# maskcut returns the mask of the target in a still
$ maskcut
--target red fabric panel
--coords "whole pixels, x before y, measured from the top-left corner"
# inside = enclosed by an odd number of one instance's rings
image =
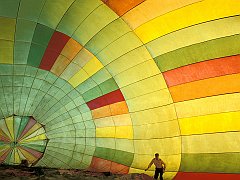
[[[10,142],[10,139],[1,135],[0,138],[1,141],[9,143],[7,142]]]
[[[92,160],[90,167],[88,169],[89,171],[96,172],[111,172],[115,174],[127,174],[129,171],[129,167],[128,167],[124,165],[120,164],[107,160],[95,157],[93,157]]]
[[[54,64],[57,58],[60,54],[62,50],[70,38],[70,37],[62,33],[55,31],[51,38],[47,48],[41,61],[40,68],[46,70],[50,70]]]
[[[213,77],[221,76],[229,74],[240,73],[240,55],[236,55],[238,56],[233,56],[215,59],[213,60],[205,61],[198,63],[181,67],[179,68],[164,72],[163,75],[167,83],[168,87],[174,86],[185,83]]]
[[[223,174],[218,173],[220,174],[214,173],[200,173],[184,172],[178,172],[174,179],[175,180],[235,180],[240,179],[240,174],[224,174],[222,173]]]
[[[111,104],[118,102],[125,101],[125,100],[120,90],[118,88],[118,90],[111,92],[100,97],[95,99],[88,102],[87,103],[88,107],[92,110],[95,109]]]
[[[31,117],[28,123],[25,127],[20,136],[18,139],[20,139],[17,141],[21,140],[21,139],[33,126],[37,123],[36,120]]]
[[[0,129],[0,140],[6,142],[10,142],[10,140],[8,136]]]
[[[1,156],[0,157],[0,164],[5,161],[6,157],[7,157],[11,150],[12,149],[7,149],[9,150],[6,150],[4,154]]]
[[[38,159],[44,154],[42,153],[37,151],[26,147],[20,146],[17,148],[22,149],[26,151]]]

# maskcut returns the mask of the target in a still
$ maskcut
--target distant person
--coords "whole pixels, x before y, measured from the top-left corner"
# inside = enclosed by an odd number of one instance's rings
[[[159,160],[159,155],[158,153],[155,154],[155,158],[153,159],[152,160],[148,166],[148,168],[144,170],[147,171],[152,165],[153,163],[156,167],[154,177],[154,179],[158,179],[159,173],[160,175],[160,180],[163,180],[163,176],[162,178],[164,172],[166,168],[166,164],[160,159]]]

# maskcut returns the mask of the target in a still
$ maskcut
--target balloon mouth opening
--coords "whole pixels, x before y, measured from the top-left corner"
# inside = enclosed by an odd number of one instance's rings
[[[4,118],[0,119],[0,133],[1,131],[0,145],[4,152],[0,161],[0,164],[13,165],[21,165],[23,161],[27,161],[28,166],[33,166],[42,158],[44,153],[47,146],[48,140],[44,126],[35,120],[34,116],[21,116],[13,114],[14,115]]]

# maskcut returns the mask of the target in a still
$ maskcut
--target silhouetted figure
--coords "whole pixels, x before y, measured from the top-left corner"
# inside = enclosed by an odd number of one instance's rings
[[[28,167],[28,165],[29,165],[27,160],[25,159],[23,160],[21,160],[21,164],[20,165],[24,167]]]
[[[163,180],[163,176],[162,178],[164,172],[166,168],[166,164],[160,159],[159,160],[159,155],[158,153],[155,154],[155,158],[153,159],[152,160],[148,166],[148,168],[144,170],[147,171],[152,165],[153,163],[156,167],[154,177],[154,179],[158,179],[159,173],[160,175],[160,180]]]

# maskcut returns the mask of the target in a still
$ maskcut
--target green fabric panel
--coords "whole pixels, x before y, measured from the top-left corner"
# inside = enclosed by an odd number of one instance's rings
[[[11,65],[6,65],[8,64],[4,65],[6,64],[0,64],[0,75],[12,75],[13,73],[13,66]]]
[[[81,45],[85,45],[90,39],[94,38],[95,35],[116,19],[118,18],[117,14],[113,11],[107,6],[105,5],[101,5],[95,10],[85,19],[74,33],[73,35],[73,39],[76,39]],[[120,28],[118,31],[115,31],[111,31],[107,36],[118,34],[118,32],[119,31],[121,32]],[[103,38],[102,35],[101,38]],[[87,49],[89,48],[87,47],[86,47]],[[94,52],[92,51],[91,51],[92,53]]]
[[[96,148],[94,155],[96,157],[97,157],[108,160],[113,161],[117,163],[122,164],[128,166],[130,166],[133,160],[134,155],[133,153],[117,150],[107,148],[97,147]]]
[[[22,143],[24,145],[25,144],[38,145],[42,146],[46,146],[48,140],[40,140],[36,141],[33,141],[29,143],[30,142]]]
[[[160,70],[163,72],[177,68],[183,66],[206,60],[218,58],[227,56],[236,55],[240,53],[240,47],[238,43],[235,42],[240,42],[240,35],[232,35],[234,36],[230,36],[222,38],[212,40],[201,43],[196,44],[173,51],[162,55],[155,58],[154,59]]]
[[[87,49],[94,54],[96,54],[102,50],[108,45],[112,42],[114,41],[128,32],[132,31],[131,30],[127,24],[120,18],[117,19],[105,27],[90,40],[85,46],[86,50]],[[99,21],[99,18],[96,20]],[[90,23],[94,23],[92,22],[87,22]]]
[[[100,86],[95,86],[95,87],[89,90],[83,94],[83,97],[86,102],[88,102],[99,97],[116,90],[119,89],[114,79],[112,78],[104,82],[99,85]]]
[[[110,79],[109,79],[106,81],[100,84],[99,86],[103,93],[104,94],[106,94],[116,90],[120,88],[118,86],[117,84],[113,78],[112,78]]]
[[[14,65],[14,72],[13,70],[14,75],[24,75],[25,74],[26,66],[27,65]]]
[[[37,22],[39,16],[46,0],[35,0],[37,1],[29,0],[21,0],[18,16],[21,19],[25,19],[30,20],[36,22]]]
[[[40,152],[44,152],[45,148],[45,146],[30,144],[22,144],[23,147],[26,147]]]
[[[24,41],[31,42],[32,40],[35,29],[37,23],[31,21],[20,19],[18,19],[16,28],[16,32],[15,37],[16,41]]]
[[[14,64],[27,64],[28,57],[31,46],[31,43],[27,42],[17,41],[15,41],[14,46]]]
[[[6,158],[4,162],[8,164],[10,164],[10,162],[12,154],[13,151],[10,151]]]
[[[17,13],[20,0],[1,0],[0,3],[0,16],[11,17],[11,18],[15,18],[17,17]]]
[[[2,141],[0,141],[0,145],[4,145],[5,143]]]
[[[21,118],[19,117],[14,116],[14,124],[13,122],[14,126],[14,139],[16,140],[18,136],[19,126],[20,128],[21,122]]]
[[[52,29],[46,26],[39,24],[37,24],[34,34],[32,42],[46,46],[47,46],[54,32],[54,29]]]
[[[111,78],[112,76],[108,71],[106,68],[103,68],[100,70],[91,77],[97,84],[100,84],[107,80]],[[102,63],[102,58],[101,61]]]
[[[73,0],[47,0],[46,3],[45,3],[40,16],[39,21],[41,24],[45,24],[47,26],[55,29],[59,22],[66,12],[71,4],[75,1]]]
[[[78,86],[77,85],[76,90],[80,92],[80,94],[82,94],[86,92],[96,86],[96,83],[90,78],[87,79],[87,80],[82,83]]]
[[[19,137],[27,124],[29,120],[29,117],[23,117],[22,116],[20,125],[17,135],[17,137]]]
[[[220,154],[214,153],[209,153],[191,154],[187,154],[183,153],[182,156],[180,171],[185,172],[201,172],[222,173],[239,173],[240,165],[240,153],[218,153]]]
[[[112,160],[111,161],[114,159],[114,155],[116,150],[115,149],[105,148],[100,147],[96,147],[95,151],[93,156],[108,160]]]
[[[14,41],[14,37],[15,29],[16,20],[15,19],[0,17],[0,39],[7,40],[9,40]]]
[[[32,66],[39,67],[40,64],[43,56],[46,49],[47,48],[36,44],[33,44],[32,42],[31,46],[27,61],[27,64]]]
[[[72,34],[77,28],[80,23],[85,20],[86,17],[97,7],[101,4],[102,4],[102,2],[98,0],[86,0],[84,1],[75,1],[70,7],[66,13],[62,18],[57,28],[57,30],[58,30],[65,33],[70,36],[72,35]]]
[[[3,76],[5,77],[1,76],[2,84],[4,86],[10,86],[8,87],[12,86],[13,80],[13,76]],[[4,92],[7,93],[7,91]]]
[[[82,95],[85,101],[88,102],[99,97],[103,95],[101,89],[100,90],[99,86],[97,86],[89,90]]]
[[[114,161],[118,163],[123,164],[130,167],[132,163],[134,156],[134,154],[133,153],[117,150],[116,151],[115,156],[113,161]]]

